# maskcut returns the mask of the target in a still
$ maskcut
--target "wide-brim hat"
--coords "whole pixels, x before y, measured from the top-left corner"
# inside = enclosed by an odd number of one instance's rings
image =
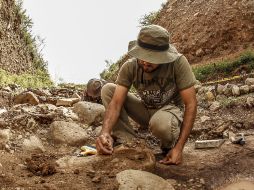
[[[176,49],[173,45],[169,43],[169,34],[167,30],[160,26],[156,25],[149,25],[142,28],[139,33],[138,38],[137,40],[131,43],[135,43],[132,47],[128,52],[128,54],[136,58],[150,63],[157,64],[161,64],[173,62],[180,56]]]
[[[98,79],[92,78],[94,79],[90,79],[87,84],[87,89],[86,89],[88,96],[90,96],[96,98],[101,96],[101,89],[102,87],[105,83],[105,81]]]

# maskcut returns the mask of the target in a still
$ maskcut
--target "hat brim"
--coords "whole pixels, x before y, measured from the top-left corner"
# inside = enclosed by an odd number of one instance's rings
[[[174,47],[170,43],[169,49],[165,51],[159,51],[147,49],[140,47],[135,41],[135,46],[129,50],[128,54],[138,59],[154,64],[163,64],[173,62],[177,59],[180,55]]]

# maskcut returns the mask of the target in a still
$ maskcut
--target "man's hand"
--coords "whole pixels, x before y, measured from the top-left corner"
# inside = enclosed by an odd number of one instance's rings
[[[106,133],[104,133],[100,135],[96,140],[96,148],[99,154],[106,154],[108,155],[113,153],[113,140],[110,134]]]
[[[162,160],[161,159],[160,163],[168,165],[177,165],[181,163],[182,161],[182,150],[175,147],[171,150],[170,150],[166,157]]]

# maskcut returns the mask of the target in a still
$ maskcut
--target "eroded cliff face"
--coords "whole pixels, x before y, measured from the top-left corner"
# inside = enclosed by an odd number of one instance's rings
[[[22,23],[22,14],[20,14],[20,8],[16,5],[14,0],[0,0],[0,68],[5,70],[11,73],[20,74],[26,72],[32,72],[34,69],[32,65],[33,59],[33,54],[28,47],[28,43],[25,37],[22,32],[23,25],[28,23]]]
[[[224,57],[240,52],[248,48],[254,48],[254,0],[170,0],[162,9],[154,23],[162,26],[169,30],[171,34],[171,42],[175,44],[178,50],[185,55],[189,59],[190,63],[212,62],[213,59]]]

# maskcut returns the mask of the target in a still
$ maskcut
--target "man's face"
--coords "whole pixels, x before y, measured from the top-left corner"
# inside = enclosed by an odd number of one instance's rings
[[[153,64],[142,60],[138,60],[138,64],[141,66],[144,71],[150,73],[148,72],[153,72],[155,69],[159,67],[159,65],[157,64]]]

